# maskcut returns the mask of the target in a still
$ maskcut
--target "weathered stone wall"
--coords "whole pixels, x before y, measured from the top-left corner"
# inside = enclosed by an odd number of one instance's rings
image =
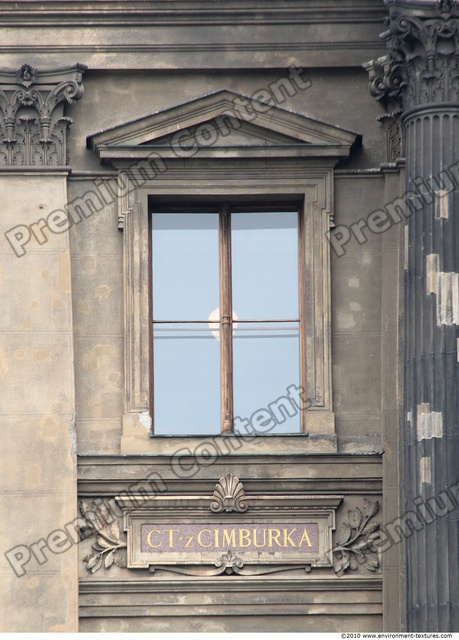
[[[382,111],[369,94],[364,62],[384,53],[377,36],[382,29],[383,2],[330,0],[304,3],[298,18],[296,1],[271,9],[256,1],[241,9],[239,3],[225,2],[226,16],[195,3],[165,4],[124,2],[122,10],[105,1],[112,16],[99,12],[98,3],[48,3],[7,3],[0,19],[0,66],[16,69],[26,60],[33,66],[46,68],[78,61],[87,65],[84,98],[65,112],[74,119],[68,138],[71,175],[1,173],[2,232],[15,224],[33,222],[44,214],[95,191],[102,181],[113,183],[116,169],[101,165],[94,152],[86,148],[86,136],[225,88],[249,96],[275,85],[291,65],[303,68],[312,85],[280,100],[276,105],[362,134],[362,144],[335,168],[334,224],[348,228],[401,194],[400,166],[379,167],[388,161],[385,130],[375,119]],[[4,242],[0,249],[7,304],[2,307],[2,359],[0,367],[5,428],[2,461],[6,483],[5,504],[10,514],[3,522],[2,548],[34,542],[76,518],[75,456],[71,415],[76,408],[76,431],[80,468],[80,497],[113,496],[144,476],[135,453],[145,454],[150,442],[146,433],[142,448],[120,457],[125,408],[123,231],[118,228],[118,205],[113,201],[71,227],[68,233],[52,234],[44,246],[27,246],[27,255],[18,259]],[[382,559],[384,573],[374,576],[362,571],[339,578],[322,571],[303,593],[302,587],[287,593],[285,581],[273,588],[262,607],[256,592],[217,591],[214,583],[200,596],[201,584],[188,578],[155,584],[153,576],[116,567],[90,575],[82,560],[90,545],[88,540],[80,545],[78,567],[75,546],[41,566],[32,558],[26,576],[17,579],[7,562],[1,564],[5,630],[76,630],[78,602],[81,608],[80,631],[244,631],[253,624],[246,607],[257,608],[257,631],[371,631],[400,629],[400,558],[396,545]],[[383,508],[382,521],[391,521],[398,513],[399,348],[401,224],[382,234],[365,231],[363,242],[353,230],[342,252],[331,251],[333,405],[339,454],[311,464],[307,456],[275,473],[268,455],[248,469],[244,460],[224,458],[215,469],[202,469],[193,483],[171,480],[171,492],[187,488],[206,495],[228,466],[248,478],[254,491],[344,492],[343,508],[358,505],[362,496],[377,496]],[[168,468],[171,459],[156,452],[148,461],[149,469]],[[77,572],[81,580],[80,598],[77,594]],[[140,18],[128,8],[146,12]]]
[[[30,546],[44,540],[49,542],[49,535],[76,517],[76,432],[74,418],[75,399],[73,361],[72,285],[68,234],[61,234],[45,245],[30,244],[28,254],[19,259],[5,243],[0,246],[2,301],[0,316],[1,449],[2,489],[0,496],[2,552],[0,566],[2,605],[0,623],[2,631],[77,631],[78,589],[76,570],[77,550],[75,545],[63,553],[52,553],[49,548],[30,550]],[[30,224],[39,217],[63,206],[67,199],[67,172],[32,171],[13,171],[0,174],[0,198],[2,203],[1,234],[18,224]],[[10,555],[11,565],[4,554],[14,548]]]
[[[74,292],[74,304],[77,371],[77,418],[80,437],[80,453],[117,452],[123,391],[123,381],[116,377],[121,371],[123,300],[122,271],[122,233],[117,227],[117,208],[109,205],[71,228]],[[383,282],[383,264],[394,270],[396,263],[386,258],[386,234],[375,234],[366,230],[364,244],[351,231],[351,238],[343,247],[344,256],[332,250],[332,309],[334,402],[340,451],[381,451],[383,366],[382,365],[384,327],[382,323],[383,295],[394,290],[392,277]],[[225,87],[250,96],[258,89],[272,85],[283,73],[255,73],[157,74],[92,73],[90,69],[85,76],[85,98],[73,110],[76,122],[72,129],[71,149],[74,171],[69,184],[70,201],[94,189],[93,181],[101,177],[101,168],[94,155],[85,149],[86,136],[101,130],[182,103],[191,97],[198,97]],[[380,109],[369,96],[367,78],[363,69],[348,69],[338,74],[332,70],[320,71],[309,69],[302,75],[311,80],[312,86],[286,99],[280,106],[313,116],[359,132],[363,138],[363,146],[337,167],[335,194],[335,224],[349,227],[381,207],[385,200],[385,174],[376,168],[386,160],[384,128],[375,121]],[[113,96],[114,109],[109,111],[98,107],[101,94]],[[397,319],[397,308],[384,301],[384,308],[391,318]],[[88,398],[87,393],[91,388],[98,398]],[[105,170],[105,179],[110,180],[108,166]],[[78,173],[90,170],[92,177]],[[397,226],[388,235],[399,232]],[[349,100],[343,109],[343,99]]]

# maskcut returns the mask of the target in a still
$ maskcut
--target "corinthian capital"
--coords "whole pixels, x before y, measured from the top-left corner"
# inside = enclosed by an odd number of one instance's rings
[[[82,98],[83,93],[82,76],[86,66],[78,64],[71,67],[40,71],[25,63],[21,68],[16,70],[0,69],[0,156],[0,166],[61,166],[67,164],[67,148],[66,144],[67,130],[72,120],[64,116],[64,106]]]
[[[364,65],[370,76],[370,90],[376,99],[386,102],[392,100],[396,100],[404,112],[419,107],[438,104],[457,103],[459,99],[459,7],[456,0],[385,0],[389,7],[388,28],[381,36],[386,42],[387,55]]]

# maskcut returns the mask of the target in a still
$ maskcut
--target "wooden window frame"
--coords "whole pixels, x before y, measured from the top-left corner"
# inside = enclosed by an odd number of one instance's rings
[[[299,359],[300,389],[307,389],[306,340],[305,332],[306,298],[306,291],[304,267],[304,225],[303,218],[304,212],[302,204],[298,201],[273,203],[230,201],[224,197],[222,202],[217,202],[209,209],[208,202],[198,206],[189,203],[185,205],[165,203],[156,205],[156,209],[162,213],[185,212],[190,214],[208,211],[218,212],[219,274],[219,293],[221,317],[220,324],[220,396],[221,416],[220,423],[221,433],[226,435],[234,433],[233,333],[232,276],[232,215],[238,212],[275,211],[296,212],[298,221],[297,232],[298,243],[297,247],[298,257],[298,318],[287,322],[297,322],[299,326]],[[151,433],[155,434],[154,349],[153,329],[155,324],[175,323],[180,321],[171,319],[158,321],[154,321],[153,304],[152,249],[152,216],[155,210],[149,210],[149,258],[150,262],[149,281],[149,319],[150,323],[149,346],[151,367],[149,404],[151,419]],[[300,433],[307,433],[306,409],[300,406]],[[238,322],[286,322],[282,319],[270,320],[257,319],[253,320],[238,320]],[[183,435],[187,435],[185,427]]]

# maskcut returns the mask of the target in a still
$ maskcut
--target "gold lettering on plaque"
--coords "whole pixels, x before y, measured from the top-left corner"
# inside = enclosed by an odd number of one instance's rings
[[[234,529],[233,530],[229,532],[225,529],[223,529],[222,543],[222,547],[228,545],[232,547],[236,546],[235,537],[235,533],[236,533]]]
[[[242,547],[247,547],[251,545],[251,541],[250,536],[251,532],[250,530],[241,528],[241,529],[237,530],[239,531],[239,546]]]
[[[282,547],[282,545],[279,541],[279,536],[280,538],[281,533],[279,529],[269,529],[268,532],[268,546],[271,547],[273,546],[273,539],[279,547]]]
[[[288,529],[283,529],[284,537],[284,542],[283,546],[287,547],[289,546],[289,542],[292,547],[296,547],[296,545],[290,536],[296,531],[295,527],[291,532],[287,534]]]
[[[266,546],[266,529],[258,530],[260,529],[255,529],[253,532],[253,545],[256,547],[262,547]],[[257,535],[260,530],[263,534],[263,540],[261,544],[257,544]]]
[[[160,530],[152,529],[149,533],[147,537],[147,541],[149,545],[150,546],[154,548],[160,547],[161,546],[161,542],[158,543],[160,544],[153,544],[152,541],[152,535],[153,533],[157,533],[161,534],[161,532]]]
[[[205,549],[225,549],[238,548],[250,550],[250,548],[263,549],[271,549],[275,552],[276,548],[289,549],[298,549],[302,547],[317,548],[317,539],[313,527],[317,527],[316,523],[303,526],[288,525],[277,528],[270,526],[255,526],[251,524],[244,527],[231,525],[215,527],[211,525],[205,528],[195,526],[193,535],[185,535],[182,528],[167,528],[149,529],[145,534],[144,542],[149,549],[167,548],[173,551],[178,551],[185,548],[194,549],[198,547]],[[190,526],[193,531],[193,525]]]
[[[306,542],[306,546],[310,547],[312,546],[308,533],[306,529],[305,528],[301,539],[298,546],[300,547],[304,541]]]
[[[203,529],[199,531],[197,535],[197,541],[200,546],[205,547],[209,547],[213,546],[211,540],[208,544],[204,544],[201,537],[203,533],[207,533],[211,534],[212,533],[210,529]]]
[[[169,548],[175,547],[174,546],[174,542],[173,533],[176,532],[178,533],[180,531],[177,529],[164,529],[163,532],[165,532],[169,533]]]

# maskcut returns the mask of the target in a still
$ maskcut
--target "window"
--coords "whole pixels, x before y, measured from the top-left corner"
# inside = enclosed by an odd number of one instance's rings
[[[117,169],[119,198],[117,212],[124,245],[124,345],[125,399],[121,453],[173,454],[178,443],[171,435],[201,438],[203,434],[237,431],[237,420],[268,406],[298,380],[309,406],[300,417],[288,416],[263,440],[262,451],[330,453],[337,450],[332,395],[330,297],[330,249],[327,236],[333,223],[334,168],[339,160],[348,156],[361,139],[355,132],[273,106],[268,110],[256,101],[224,89],[88,137],[88,144],[103,162]],[[223,134],[211,143],[180,146],[200,126]],[[259,442],[244,443],[244,452],[260,452]]]
[[[153,419],[155,435],[200,435],[238,431],[242,420],[272,405],[290,389],[305,389],[304,300],[304,262],[301,252],[302,208],[294,205],[257,206],[227,203],[190,208],[157,206],[152,214],[152,325],[153,347]],[[278,421],[261,411],[260,433],[297,433],[305,430],[305,414],[289,401],[275,405]]]

